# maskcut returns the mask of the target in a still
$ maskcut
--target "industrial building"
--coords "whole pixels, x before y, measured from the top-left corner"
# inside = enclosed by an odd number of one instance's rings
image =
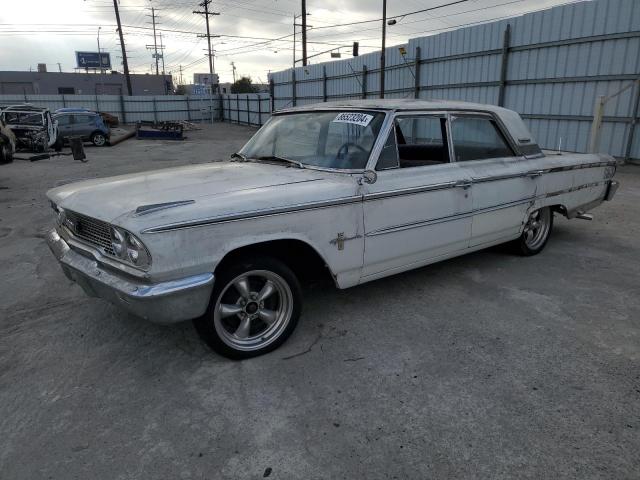
[[[38,72],[0,71],[0,94],[49,95],[63,94],[68,95],[87,95],[91,94],[128,95],[125,76],[118,72],[104,73]],[[164,95],[173,93],[172,75],[130,74],[133,95]]]

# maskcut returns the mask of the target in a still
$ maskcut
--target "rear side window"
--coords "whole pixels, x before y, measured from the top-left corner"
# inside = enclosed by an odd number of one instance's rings
[[[493,120],[489,118],[471,117],[456,117],[453,122],[452,129],[452,137],[455,154],[455,160],[458,162],[515,156],[511,148]]]
[[[398,117],[395,127],[398,149],[400,167],[405,168],[435,165],[449,162],[449,157],[446,128],[446,118],[442,116],[408,116]]]

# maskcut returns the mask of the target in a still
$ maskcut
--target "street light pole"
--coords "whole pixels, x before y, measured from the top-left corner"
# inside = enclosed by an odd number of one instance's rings
[[[380,72],[380,98],[383,99],[385,95],[385,78],[386,56],[385,50],[386,48],[386,24],[387,0],[383,0],[383,8],[382,31],[382,45],[381,49]]]
[[[100,43],[100,32],[101,28],[99,25],[97,35],[98,57],[98,59],[100,66],[100,72],[103,73],[102,65],[102,61]]]

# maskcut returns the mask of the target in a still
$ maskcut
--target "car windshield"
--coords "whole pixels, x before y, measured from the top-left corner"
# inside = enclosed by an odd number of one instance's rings
[[[238,154],[250,160],[282,161],[303,166],[312,166],[336,169],[364,169],[384,119],[384,114],[379,112],[353,111],[319,111],[287,114],[274,116],[254,135]]]
[[[43,118],[41,113],[23,112],[9,112],[4,113],[6,123],[16,125],[43,125]]]

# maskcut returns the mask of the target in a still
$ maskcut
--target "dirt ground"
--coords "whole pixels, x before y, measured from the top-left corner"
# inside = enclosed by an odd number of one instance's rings
[[[251,361],[233,362],[215,355],[200,341],[190,323],[162,327],[137,319],[98,299],[87,298],[78,287],[66,279],[42,238],[55,219],[44,195],[48,188],[75,180],[224,159],[241,147],[255,129],[220,123],[188,134],[186,142],[126,141],[111,148],[87,148],[88,164],[63,157],[31,163],[20,161],[0,167],[0,479],[254,479],[268,477],[276,479],[573,478],[640,479],[640,167],[623,166],[616,177],[623,183],[615,199],[594,210],[593,222],[558,218],[548,248],[538,256],[523,259],[497,247],[343,291],[321,286],[305,292],[305,310],[297,330],[281,349]]]

